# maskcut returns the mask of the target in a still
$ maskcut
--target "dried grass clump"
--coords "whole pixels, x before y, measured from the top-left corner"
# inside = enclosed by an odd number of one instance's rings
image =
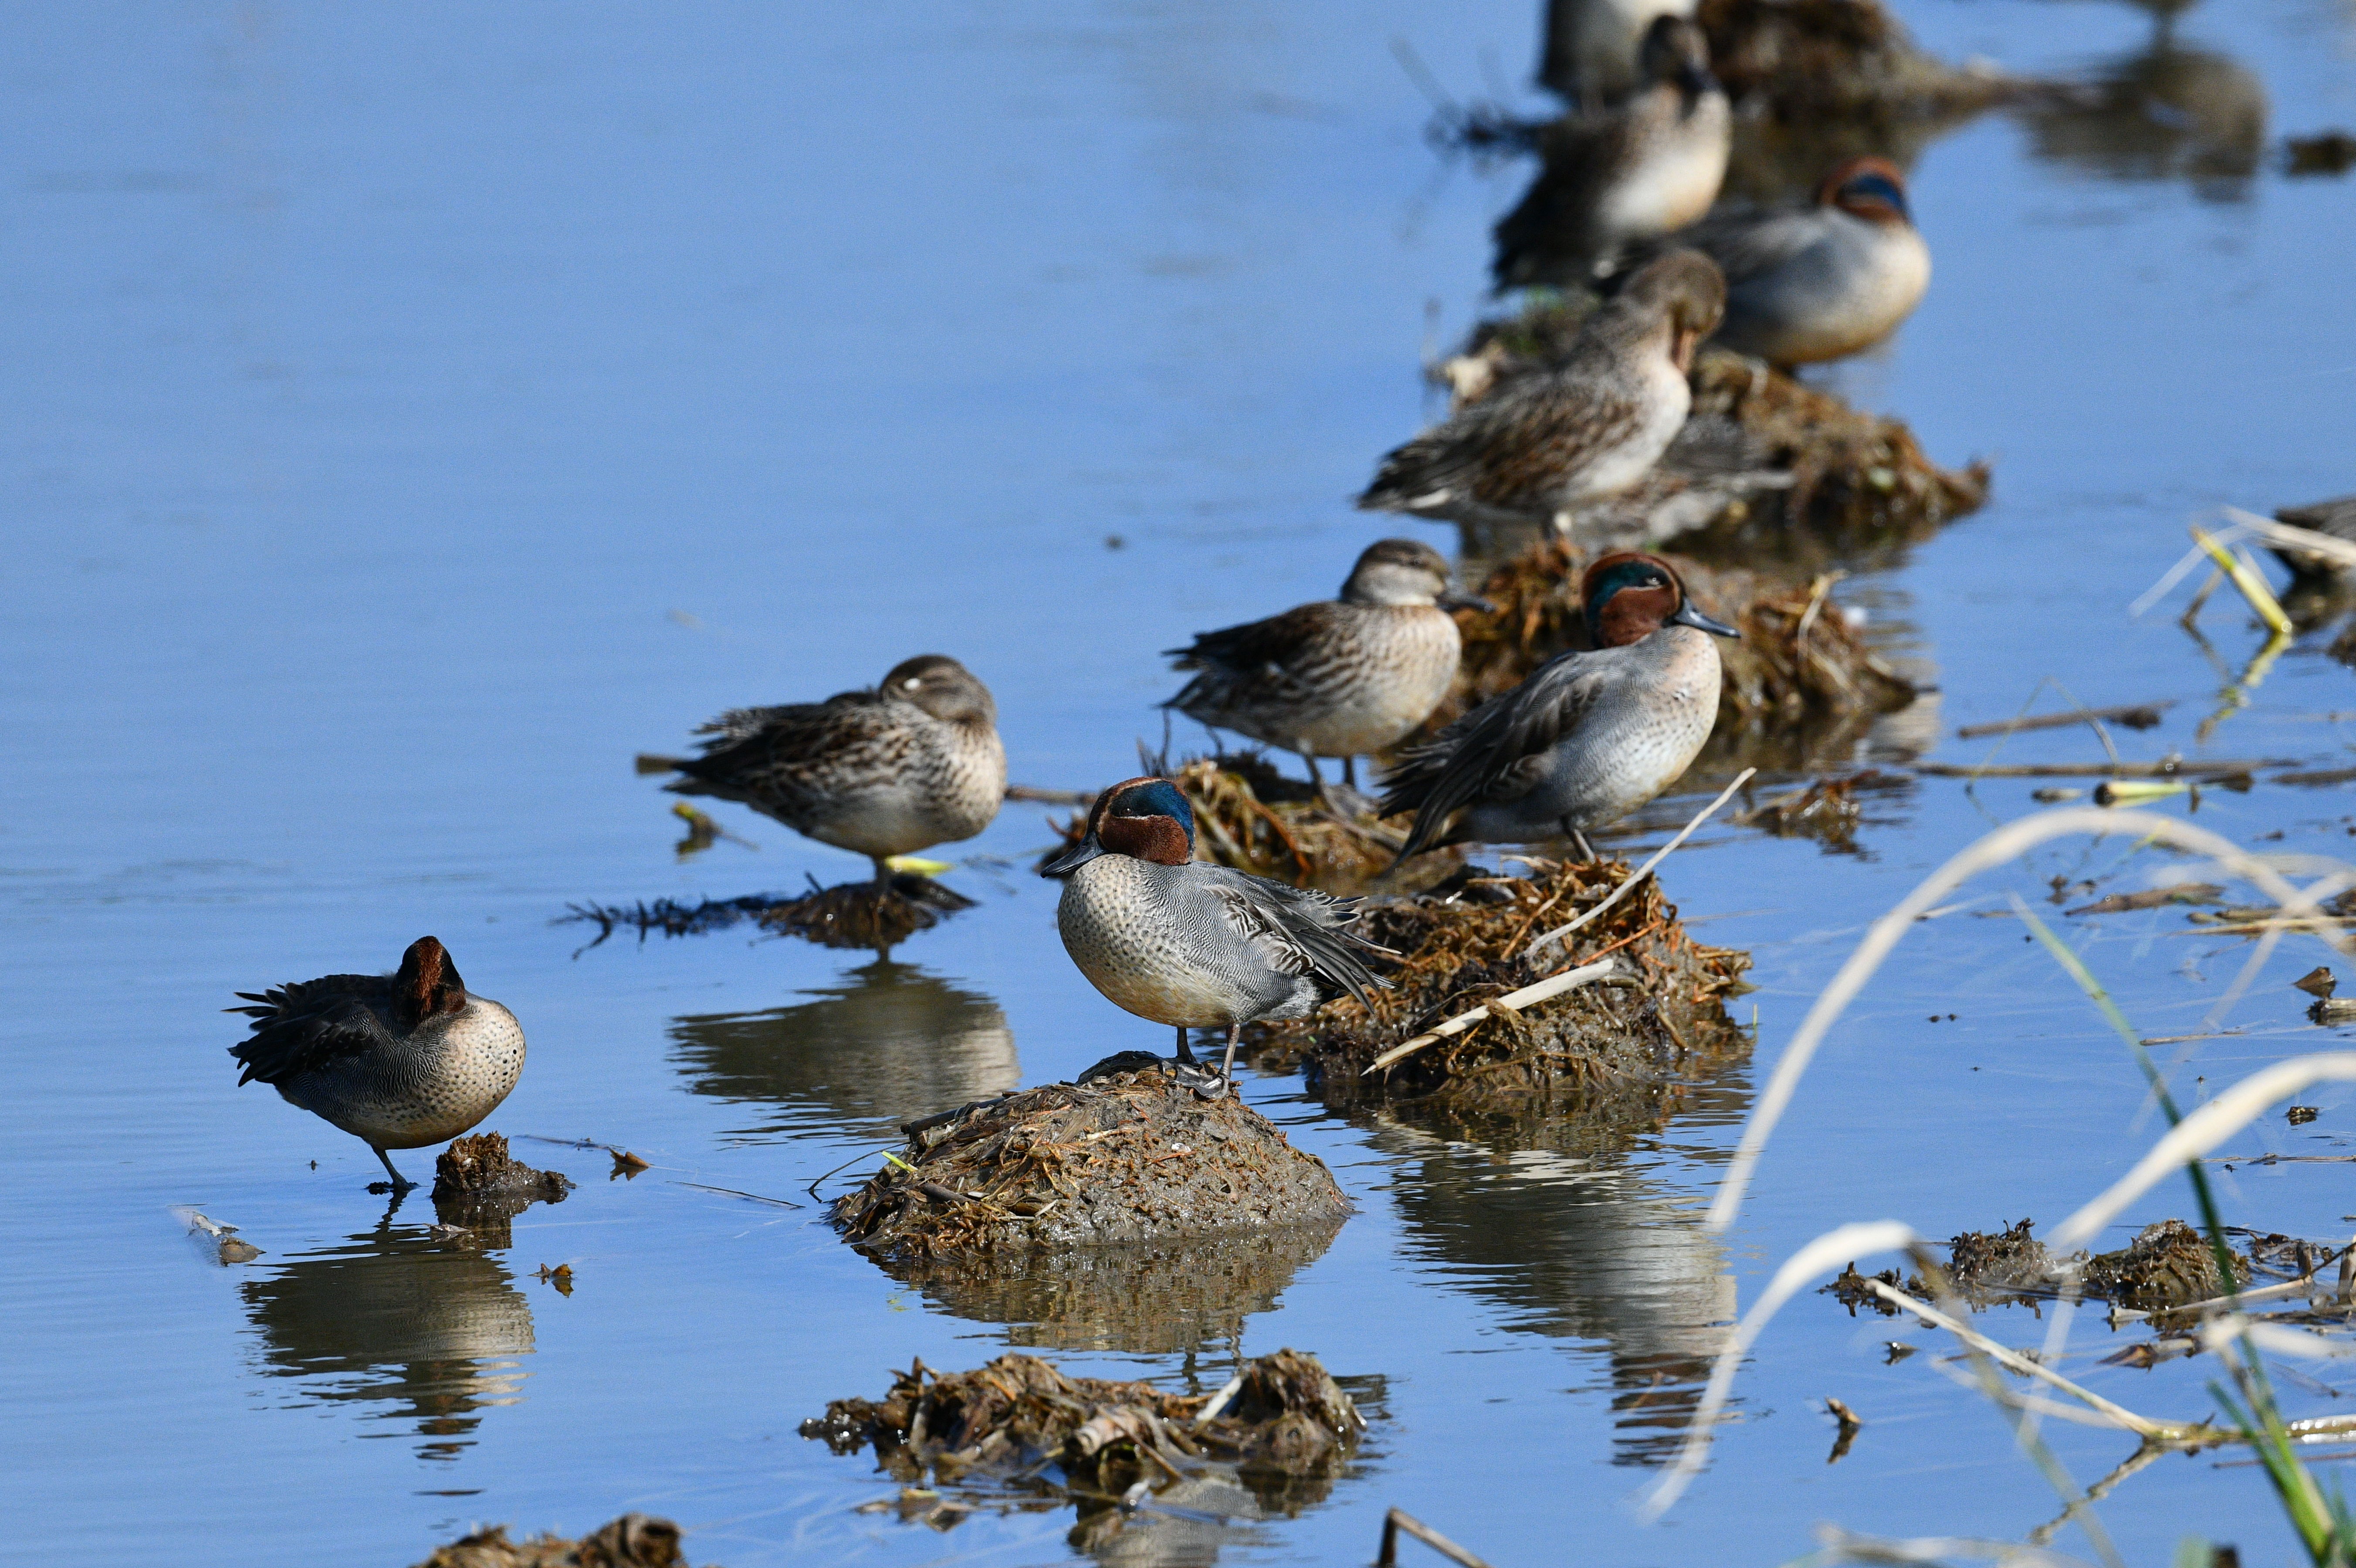
[[[1777,727],[1833,715],[1893,711],[1914,700],[1916,688],[1869,649],[1860,633],[1828,595],[1829,579],[1796,585],[1678,559],[1676,567],[1697,603],[1741,629],[1740,641],[1719,643],[1722,671],[1719,726],[1721,731]],[[1588,645],[1576,589],[1590,554],[1561,540],[1541,539],[1494,570],[1481,588],[1494,611],[1459,614],[1465,650],[1456,689],[1433,721],[1433,726],[1515,685],[1555,654]]]
[[[1818,779],[1802,788],[1768,801],[1733,818],[1738,825],[1755,827],[1777,837],[1812,837],[1835,853],[1860,853],[1856,836],[1859,827],[1867,823],[1866,807],[1869,795],[1910,794],[1916,786],[1912,776],[1867,769],[1837,776]]]
[[[907,1146],[864,1184],[835,1201],[829,1217],[848,1241],[884,1260],[922,1260],[996,1251],[1156,1241],[1340,1219],[1347,1201],[1320,1159],[1290,1145],[1281,1131],[1235,1094],[1207,1104],[1178,1086],[1163,1064],[1071,1083],[1049,1084],[905,1125]]]
[[[1483,1110],[1520,1108],[1535,1097],[1598,1101],[1690,1074],[1748,1051],[1749,1041],[1724,1009],[1750,963],[1745,953],[1700,945],[1688,937],[1652,879],[1604,915],[1531,963],[1526,941],[1601,902],[1632,873],[1624,861],[1552,866],[1535,878],[1459,876],[1426,896],[1369,903],[1359,926],[1369,938],[1400,953],[1388,990],[1375,992],[1373,1013],[1344,997],[1308,1019],[1256,1025],[1245,1034],[1259,1067],[1301,1064],[1309,1085],[1331,1106],[1412,1098]],[[1513,1012],[1500,1011],[1465,1032],[1437,1041],[1383,1072],[1364,1075],[1376,1056],[1436,1024],[1564,969],[1616,955],[1622,974]]]
[[[1007,1354],[971,1372],[941,1374],[916,1361],[880,1403],[853,1398],[830,1402],[824,1415],[802,1424],[802,1436],[826,1440],[836,1454],[851,1454],[872,1443],[882,1468],[905,1483],[958,1481],[978,1471],[1005,1475],[1058,1463],[1069,1477],[1117,1495],[1135,1479],[1180,1474],[1182,1461],[1223,1461],[1248,1477],[1256,1471],[1288,1477],[1329,1473],[1353,1452],[1365,1424],[1353,1403],[1314,1356],[1286,1349],[1247,1362],[1237,1388],[1207,1420],[1200,1419],[1215,1394],[1173,1394],[1149,1384],[1067,1376],[1048,1362],[1023,1354]]]
[[[2095,1255],[2085,1263],[2083,1275],[2085,1294],[2149,1313],[2212,1298],[2224,1292],[2214,1252],[2207,1239],[2183,1221],[2169,1218],[2144,1228],[2126,1249]],[[2249,1282],[2245,1263],[2235,1259],[2236,1288]]]
[[[672,1521],[628,1512],[577,1542],[548,1533],[522,1542],[509,1541],[504,1525],[476,1531],[438,1550],[417,1568],[691,1568],[680,1546],[681,1531]]]
[[[642,943],[653,932],[668,936],[701,935],[751,920],[777,933],[800,937],[828,947],[885,950],[936,924],[941,914],[972,908],[975,901],[928,878],[905,872],[895,876],[888,891],[869,880],[818,888],[798,897],[763,894],[687,903],[667,898],[628,905],[574,904],[556,923],[594,923],[600,930],[589,946],[600,945],[618,929],[636,930]]]
[[[507,1139],[498,1132],[471,1135],[455,1140],[437,1157],[432,1196],[438,1202],[457,1202],[518,1196],[536,1200],[561,1201],[573,1187],[571,1180],[561,1173],[538,1170],[511,1157]]]
[[[1966,114],[2018,96],[2025,84],[1998,73],[1952,68],[1917,49],[1902,27],[1877,0],[1701,0],[1695,17],[1708,38],[1711,69],[1740,107],[1777,121],[1796,123],[1836,118],[1863,118],[1892,122]]]

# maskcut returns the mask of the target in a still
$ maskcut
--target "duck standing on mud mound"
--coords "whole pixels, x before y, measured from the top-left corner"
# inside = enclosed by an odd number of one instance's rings
[[[443,944],[430,934],[411,944],[393,976],[336,975],[238,996],[256,1005],[225,1009],[252,1017],[251,1038],[230,1051],[244,1069],[239,1084],[259,1080],[277,1089],[283,1098],[368,1143],[384,1165],[396,1194],[415,1186],[396,1170],[386,1151],[421,1147],[455,1138],[476,1126],[502,1102],[519,1080],[525,1058],[525,1039],[514,1016],[500,1003],[469,993]]]
[[[1682,17],[1660,15],[1646,27],[1637,56],[1644,87],[1616,111],[1574,114],[1544,128],[1538,142],[1544,166],[1519,205],[1495,225],[1494,286],[1500,292],[1528,285],[1585,283],[1597,271],[1610,267],[1627,249],[1658,239],[1701,219],[1718,198],[1730,154],[1732,114],[1726,92],[1709,73],[1707,45],[1698,27]]]
[[[871,857],[879,891],[891,887],[890,858],[973,837],[991,825],[1005,797],[1006,766],[991,692],[957,660],[928,654],[906,660],[891,670],[877,688],[841,693],[821,702],[731,710],[696,731],[714,735],[698,758],[639,757],[640,772],[672,771],[687,775],[665,787],[670,792],[739,801],[818,841]]]
[[[1240,1029],[1259,1019],[1304,1018],[1333,992],[1346,992],[1365,1005],[1371,987],[1387,985],[1369,972],[1360,953],[1383,951],[1349,932],[1357,902],[1193,860],[1195,829],[1192,807],[1177,786],[1164,778],[1141,777],[1113,785],[1093,803],[1081,841],[1040,867],[1043,875],[1066,880],[1056,913],[1059,933],[1075,964],[1108,999],[1135,1015],[1175,1027],[1179,1081],[1206,1100],[1226,1093]],[[1210,1074],[1192,1056],[1188,1028],[1225,1027],[1229,1037],[1222,1069]]]
[[[1716,264],[1697,251],[1678,249],[1654,260],[1634,273],[1622,291],[1587,317],[1559,365],[1517,378],[1387,455],[1357,506],[1474,525],[1553,522],[1569,507],[1626,489],[1645,476],[1684,425],[1691,407],[1690,368],[1696,347],[1719,326],[1725,302],[1725,283]]]
[[[1201,671],[1167,704],[1212,729],[1226,729],[1300,754],[1322,794],[1317,757],[1342,757],[1346,785],[1355,789],[1355,756],[1384,751],[1414,731],[1445,698],[1458,668],[1462,644],[1451,610],[1488,607],[1477,598],[1451,592],[1450,567],[1437,550],[1419,541],[1387,539],[1363,552],[1336,600],[1303,604],[1272,618],[1199,635],[1187,648],[1166,650],[1180,670]]]
[[[1584,573],[1580,592],[1591,648],[1558,655],[1518,685],[1456,720],[1388,774],[1381,815],[1414,811],[1414,827],[1395,865],[1430,848],[1462,842],[1531,843],[1568,836],[1588,859],[1596,858],[1585,832],[1609,824],[1654,798],[1682,774],[1712,732],[1719,702],[1721,664],[1710,635],[1740,635],[1692,606],[1673,570],[1657,557],[1620,551],[1599,558]]]
[[[1714,341],[1783,368],[1830,360],[1860,351],[1883,339],[1911,315],[1926,292],[1932,270],[1928,246],[1912,221],[1903,173],[1886,159],[1864,156],[1838,165],[1818,187],[1811,208],[1715,217],[1673,238],[1672,243],[1705,251],[1719,264],[1727,280],[1727,310]]]

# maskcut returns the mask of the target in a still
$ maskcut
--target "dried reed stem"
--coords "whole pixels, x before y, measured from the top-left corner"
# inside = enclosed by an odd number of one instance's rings
[[[1756,768],[1745,768],[1722,792],[1668,842],[1597,906],[1567,923],[1539,936],[1530,944],[1526,955],[1532,955],[1554,942],[1563,938],[1602,915],[1641,882],[1666,857],[1755,774]]]

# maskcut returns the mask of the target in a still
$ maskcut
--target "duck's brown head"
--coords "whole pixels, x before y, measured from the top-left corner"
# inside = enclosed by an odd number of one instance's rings
[[[1716,261],[1698,251],[1680,247],[1654,259],[1632,275],[1617,299],[1644,320],[1665,320],[1669,329],[1669,356],[1680,373],[1689,372],[1696,347],[1718,328],[1726,306],[1726,282]]]
[[[1904,175],[1896,165],[1881,157],[1868,156],[1852,159],[1836,167],[1820,184],[1814,197],[1819,207],[1830,207],[1878,224],[1911,225],[1911,214]]]
[[[1194,813],[1183,792],[1167,778],[1146,776],[1119,783],[1100,794],[1091,808],[1081,841],[1040,867],[1041,875],[1055,878],[1068,875],[1090,860],[1110,853],[1168,865],[1183,865],[1192,859],[1194,838]]]
[[[1640,642],[1665,625],[1685,625],[1722,636],[1740,636],[1738,630],[1705,615],[1691,604],[1674,569],[1657,556],[1622,550],[1600,557],[1588,567],[1581,581],[1581,601],[1590,645],[1597,648],[1626,646]]]
[[[887,673],[880,688],[885,697],[911,703],[932,717],[948,722],[984,727],[994,726],[996,716],[995,701],[985,686],[955,659],[940,655],[924,655],[904,661]]]
[[[1450,564],[1432,546],[1419,540],[1392,539],[1378,541],[1362,553],[1339,596],[1345,603],[1365,605],[1406,606],[1438,605],[1442,609],[1491,608],[1483,600],[1451,590]]]
[[[462,1011],[467,1000],[465,984],[443,944],[433,935],[419,938],[406,950],[393,982],[392,1009],[396,1022],[405,1030],[413,1029],[431,1017]]]
[[[1688,106],[1697,98],[1719,86],[1710,72],[1707,39],[1699,27],[1688,18],[1665,14],[1654,19],[1640,40],[1638,54],[1639,72],[1647,82],[1676,85]]]

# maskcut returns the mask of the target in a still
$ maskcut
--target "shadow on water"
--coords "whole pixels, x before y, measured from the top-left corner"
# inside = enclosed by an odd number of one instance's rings
[[[475,1247],[437,1240],[424,1225],[396,1225],[390,1215],[375,1230],[348,1237],[344,1244],[295,1257],[276,1273],[241,1284],[241,1294],[261,1339],[263,1368],[270,1375],[305,1380],[294,1403],[348,1402],[386,1407],[366,1411],[363,1418],[415,1426],[423,1458],[453,1462],[471,1444],[485,1408],[519,1403],[526,1373],[517,1360],[535,1351],[533,1315],[507,1266]]]
[[[2226,55],[2179,45],[2164,20],[2146,48],[2101,66],[2084,85],[2038,101],[2021,110],[2035,157],[2124,182],[2185,178],[2203,200],[2246,201],[2264,156],[2269,108],[2266,91],[2255,73]]]
[[[1012,1090],[1020,1083],[1021,1066],[1004,1013],[996,1001],[910,965],[881,961],[848,972],[834,984],[804,992],[809,1001],[756,1012],[680,1017],[670,1026],[675,1062],[695,1093],[769,1109],[757,1122],[726,1135],[743,1140],[850,1135],[890,1136],[900,1121]]]

